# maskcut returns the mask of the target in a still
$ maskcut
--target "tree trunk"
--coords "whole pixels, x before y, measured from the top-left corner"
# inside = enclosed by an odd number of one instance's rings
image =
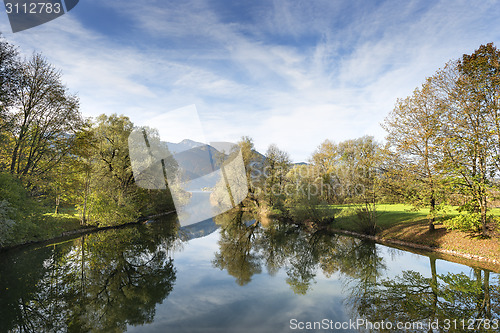
[[[438,301],[438,289],[437,276],[436,263],[436,259],[431,257],[429,257],[430,262],[431,274],[431,282],[430,282],[432,293],[432,316],[431,320],[435,320],[434,319],[437,313]]]
[[[27,118],[26,110],[25,112],[22,126],[13,151],[12,156],[10,168],[10,172],[13,174],[14,172],[15,174],[16,164],[19,163],[18,158],[18,154],[20,154],[22,143],[24,139],[25,134],[26,130]]]
[[[84,200],[83,204],[81,222],[81,226],[86,225],[87,219],[87,203],[90,190],[90,172],[87,171],[86,174],[84,184]]]
[[[484,295],[483,308],[484,314],[487,319],[491,318],[491,306],[490,291],[489,278],[489,274],[490,272],[485,270],[484,273]]]
[[[434,194],[432,191],[430,201],[430,214],[431,216],[429,218],[429,231],[431,232],[435,230],[434,221],[435,223],[435,215],[434,217],[435,206],[436,202],[435,201]]]
[[[12,174],[15,173],[15,166],[17,161],[17,157],[19,146],[19,144],[15,144],[17,145],[15,146],[12,155],[11,163],[10,167],[10,171]]]
[[[55,214],[57,215],[59,211],[60,200],[60,196],[61,195],[57,194],[55,200]]]
[[[486,202],[486,198],[484,198],[484,201],[482,205],[481,206],[481,218],[482,232],[483,236],[486,236],[487,234],[487,211]]]

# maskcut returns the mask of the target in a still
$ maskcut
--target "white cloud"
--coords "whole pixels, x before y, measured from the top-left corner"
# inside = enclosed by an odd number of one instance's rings
[[[470,52],[483,43],[500,41],[500,31],[494,19],[500,12],[497,2],[470,3],[465,1],[411,2],[389,1],[379,5],[347,1],[293,1],[260,2],[250,6],[246,14],[259,13],[252,21],[238,21],[238,15],[222,22],[219,9],[205,1],[176,2],[167,4],[161,1],[145,2],[110,1],[105,2],[89,1],[88,5],[107,6],[129,20],[128,25],[137,29],[123,34],[130,34],[130,41],[126,44],[103,31],[97,32],[79,21],[77,7],[71,13],[45,25],[20,33],[6,36],[29,55],[33,49],[43,52],[55,66],[62,69],[69,89],[80,94],[83,113],[90,115],[102,113],[124,113],[136,122],[187,105],[196,104],[207,135],[214,140],[237,140],[244,135],[253,136],[259,150],[265,150],[272,141],[291,153],[293,160],[305,160],[320,142],[328,138],[339,141],[369,134],[384,137],[379,124],[392,108],[397,98],[406,96],[448,60]],[[0,28],[6,30],[4,22]]]

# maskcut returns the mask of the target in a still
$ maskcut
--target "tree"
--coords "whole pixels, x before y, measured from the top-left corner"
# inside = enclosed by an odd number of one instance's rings
[[[129,150],[129,137],[135,126],[127,116],[113,114],[109,116],[105,115],[99,116],[95,123],[77,133],[74,152],[77,159],[73,161],[78,177],[75,183],[80,192],[76,199],[78,208],[82,217],[82,223],[91,223],[101,225],[115,225],[134,221],[141,216],[164,213],[174,208],[170,189],[148,189],[137,186],[132,168]],[[163,164],[172,170],[177,170],[177,164],[170,159]],[[148,135],[152,143],[154,131],[148,128]],[[144,162],[148,164],[149,160]]]
[[[317,186],[321,188],[325,199],[330,202],[335,198],[337,202],[342,202],[346,200],[353,202],[363,202],[374,199],[369,194],[373,195],[372,189],[375,184],[377,164],[378,145],[371,136],[364,136],[360,138],[344,141],[337,144],[327,140],[320,145],[312,156],[311,163],[315,168],[310,171],[319,182]]]
[[[485,45],[482,45],[471,55],[464,54],[457,65],[460,76],[457,83],[458,93],[465,94],[457,97],[466,98],[468,103],[463,105],[473,109],[478,114],[484,116],[485,124],[494,144],[491,146],[494,157],[493,162],[497,170],[500,170],[500,66],[500,51],[491,42]]]
[[[90,179],[85,180],[85,191],[89,192],[88,196],[84,197],[84,206],[80,205],[82,212],[86,211],[93,221],[102,225],[110,225],[133,221],[139,217],[139,205],[138,198],[128,150],[128,138],[133,128],[133,124],[127,117],[114,114],[110,116],[102,115],[97,118],[97,122],[92,129],[94,143],[92,157],[85,156],[87,152],[82,152],[82,156],[86,161],[85,169],[91,170]]]
[[[265,155],[264,170],[264,191],[266,199],[271,207],[275,205],[279,202],[284,202],[283,193],[286,179],[286,175],[291,167],[291,160],[287,152],[281,150],[274,144],[270,144]]]
[[[387,119],[384,126],[388,133],[388,155],[392,167],[387,174],[389,180],[399,175],[407,183],[412,183],[410,193],[414,202],[425,200],[430,211],[429,218],[429,227],[432,231],[436,207],[437,195],[442,189],[440,183],[444,177],[448,182],[448,193],[456,192],[466,200],[459,210],[467,212],[451,220],[450,225],[462,225],[473,231],[482,231],[483,235],[487,235],[488,215],[488,204],[492,182],[500,168],[500,52],[491,44],[482,45],[471,55],[464,54],[461,59],[449,62],[410,96],[404,100],[399,100],[395,108]],[[415,181],[419,183],[419,187],[414,186]]]
[[[34,54],[30,60],[22,65],[22,81],[20,87],[15,93],[12,107],[10,108],[13,120],[13,125],[9,132],[13,139],[13,143],[10,153],[10,172],[26,179],[28,184],[32,184],[46,172],[54,167],[69,151],[72,145],[74,134],[79,128],[82,120],[78,108],[78,97],[68,94],[66,87],[61,82],[61,74],[39,54]]]
[[[311,158],[311,163],[315,168],[310,170],[313,174],[317,174],[320,178],[321,186],[326,185],[326,191],[322,191],[323,198],[329,203],[342,203],[344,191],[338,191],[343,188],[341,182],[337,173],[338,159],[339,158],[336,144],[329,140],[325,140],[314,152]]]
[[[258,208],[259,204],[258,197],[257,195],[252,176],[252,172],[254,171],[254,167],[258,169],[258,165],[262,163],[259,157],[255,150],[253,140],[247,136],[243,136],[239,142],[237,143],[241,152],[244,165],[246,172],[246,177],[248,185],[248,199],[252,201]]]
[[[440,162],[442,158],[440,141],[442,134],[442,115],[438,100],[432,86],[432,79],[427,79],[421,88],[417,88],[411,96],[397,101],[396,106],[385,120],[383,127],[388,132],[387,139],[388,146],[385,151],[386,167],[384,171],[389,174],[383,179],[390,185],[398,186],[403,183],[407,190],[402,193],[416,207],[423,205],[429,207],[429,232],[434,230],[435,215],[439,189],[442,172]]]
[[[10,127],[12,120],[8,112],[9,107],[12,105],[16,90],[17,90],[20,83],[21,66],[17,50],[10,44],[3,39],[0,34],[0,145],[2,145],[3,135],[6,130]]]
[[[462,194],[471,200],[461,207],[477,220],[484,236],[487,232],[488,192],[498,164],[498,157],[495,150],[496,122],[494,121],[498,112],[498,79],[500,54],[491,44],[482,46],[471,55],[464,55],[460,60],[448,63],[446,67],[435,76],[435,86],[441,96],[441,104],[444,114],[443,140],[444,162],[449,173],[452,177],[454,187]]]
[[[85,225],[89,219],[88,204],[91,192],[91,187],[92,175],[94,170],[94,166],[96,162],[96,156],[95,152],[97,145],[97,139],[92,128],[93,126],[90,120],[76,133],[75,143],[72,151],[75,157],[70,159],[71,169],[75,171],[74,176],[73,188],[69,189],[65,188],[64,191],[70,191],[74,193],[73,202],[76,203],[77,208],[80,212],[80,221],[81,225]]]
[[[342,181],[346,183],[351,190],[350,197],[351,202],[361,205],[356,210],[359,226],[363,233],[371,234],[375,234],[377,227],[377,219],[376,206],[379,194],[379,146],[371,136],[364,136],[357,139],[349,140],[339,143],[338,148],[339,159],[338,174],[342,174]]]

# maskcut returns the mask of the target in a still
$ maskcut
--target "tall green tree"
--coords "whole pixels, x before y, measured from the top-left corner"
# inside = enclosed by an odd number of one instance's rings
[[[356,210],[359,226],[363,233],[372,234],[376,234],[377,224],[377,216],[376,207],[380,196],[379,175],[380,159],[379,146],[371,136],[364,136],[357,139],[344,141],[339,144],[338,153],[340,157],[338,170],[342,177],[341,179],[347,184],[351,192],[350,197],[351,202],[359,205]]]
[[[258,194],[256,188],[258,181],[254,182],[253,172],[256,168],[260,173],[260,166],[262,165],[262,161],[260,157],[256,152],[254,144],[253,139],[247,136],[243,136],[237,143],[241,152],[244,165],[245,169],[248,188],[248,195],[247,199],[251,201],[257,207],[259,207],[259,201]]]
[[[331,202],[335,199],[338,203],[346,200],[353,202],[363,203],[367,200],[372,201],[374,192],[373,193],[377,171],[378,163],[377,157],[379,148],[373,137],[369,136],[362,136],[364,137],[344,141],[337,144],[327,140],[320,145],[312,156],[311,160],[314,170],[310,170],[319,183],[316,185],[323,189],[324,198]]]
[[[500,88],[498,79],[500,54],[492,44],[482,46],[471,55],[464,55],[460,60],[448,63],[446,67],[435,76],[435,85],[441,97],[441,104],[444,114],[443,141],[444,161],[456,189],[469,200],[462,208],[470,213],[472,218],[477,220],[483,235],[487,233],[487,216],[489,191],[498,166],[498,158],[496,154],[496,125],[495,120],[498,108],[498,89]]]
[[[85,225],[89,219],[89,213],[88,206],[90,198],[93,173],[97,159],[96,153],[97,147],[97,138],[94,133],[92,120],[87,120],[85,124],[80,131],[76,133],[75,143],[72,151],[74,155],[68,160],[69,168],[73,171],[72,175],[73,183],[71,188],[62,188],[66,193],[70,192],[72,195],[72,202],[76,203],[77,207],[80,212],[80,220],[82,225]]]
[[[429,207],[429,230],[433,232],[439,191],[443,172],[441,167],[442,155],[440,142],[442,135],[442,113],[430,77],[421,87],[416,89],[411,96],[398,100],[395,107],[386,119],[382,126],[387,132],[387,146],[385,152],[385,175],[384,180],[389,187],[399,187],[403,183],[406,190],[401,193],[407,201],[417,207],[424,206]]]
[[[79,110],[79,104],[77,96],[68,93],[67,89],[62,83],[61,73],[56,70],[46,59],[39,54],[34,54],[29,60],[22,65],[22,81],[19,89],[14,92],[13,106],[8,110],[12,113],[13,125],[9,131],[13,141],[10,151],[10,172],[27,179],[28,184],[36,183],[44,173],[50,170],[61,161],[71,148],[75,133],[80,127],[82,120]]]
[[[21,62],[17,51],[15,47],[9,43],[0,35],[0,143],[1,147],[5,144],[1,141],[6,139],[4,136],[6,130],[11,126],[12,118],[8,111],[13,102],[15,94],[21,81]]]
[[[101,225],[118,224],[135,220],[139,217],[140,202],[138,202],[137,186],[135,186],[128,149],[128,138],[133,128],[133,124],[127,117],[114,114],[109,116],[103,114],[97,118],[97,122],[92,129],[93,150],[90,155],[86,156],[87,152],[82,151],[86,171],[91,174],[86,175],[89,179],[84,180],[84,191],[88,192],[88,196],[84,197],[84,202],[80,204],[81,213],[86,213],[94,223]]]
[[[310,173],[317,175],[320,182],[320,186],[326,185],[325,188],[327,190],[322,191],[322,196],[325,201],[329,203],[342,203],[345,195],[341,181],[337,171],[339,157],[336,144],[329,140],[326,140],[320,144],[312,155],[310,162],[315,168],[309,169]]]
[[[268,148],[265,155],[264,170],[264,190],[265,196],[270,206],[277,205],[278,201],[283,202],[284,200],[284,188],[286,181],[286,176],[292,164],[288,153],[278,148],[275,144],[271,144]]]
[[[78,208],[82,218],[82,224],[88,223],[103,226],[121,224],[135,221],[139,217],[171,211],[174,206],[169,188],[156,190],[141,188],[136,184],[129,154],[129,138],[134,126],[128,117],[121,115],[100,115],[94,123],[87,128],[79,132],[76,138],[75,152],[77,160],[73,161],[78,178],[75,184],[80,188],[76,198]],[[177,169],[177,165],[167,163],[169,168]]]

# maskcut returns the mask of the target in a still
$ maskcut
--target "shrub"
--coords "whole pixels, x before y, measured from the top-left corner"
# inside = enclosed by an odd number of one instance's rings
[[[471,232],[476,233],[481,231],[482,222],[481,221],[481,217],[479,213],[474,213],[464,212],[466,213],[461,213],[457,216],[447,220],[444,220],[443,223],[447,229],[452,230],[457,230],[465,232]]]
[[[368,235],[375,235],[377,230],[377,218],[375,205],[366,205],[365,207],[357,208],[355,212],[357,219],[355,220],[358,228],[361,233]]]
[[[33,221],[38,221],[41,217],[39,205],[31,198],[19,179],[9,173],[0,173],[0,246],[11,245],[17,243],[22,243],[26,241],[39,236],[39,227]]]
[[[12,232],[12,229],[15,223],[15,222],[8,216],[12,214],[12,208],[7,200],[0,200],[0,247],[10,240]]]
[[[307,220],[311,220],[317,224],[327,224],[334,220],[336,210],[329,205],[322,202],[316,197],[311,197],[310,199],[304,198],[301,200],[296,202],[290,209],[290,214],[293,220],[297,222],[303,222]]]

